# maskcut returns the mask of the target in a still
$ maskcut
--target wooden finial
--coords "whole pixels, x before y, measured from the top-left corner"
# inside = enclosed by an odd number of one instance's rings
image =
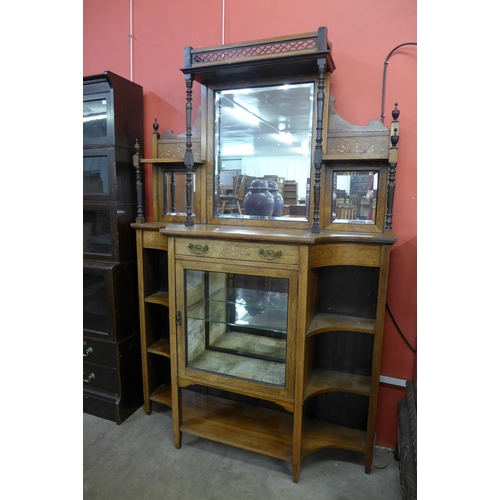
[[[398,103],[395,103],[395,109],[392,111],[393,121],[391,125],[391,133],[390,138],[391,146],[389,152],[389,174],[388,179],[387,202],[387,208],[385,222],[385,229],[392,230],[393,209],[395,188],[395,177],[398,158],[399,125],[398,119],[400,112],[397,108]]]
[[[160,138],[160,134],[158,133],[159,125],[156,118],[155,117],[155,121],[153,125],[154,132],[156,133],[157,138]]]
[[[398,104],[396,101],[395,106],[395,108],[392,112],[392,114],[393,120],[397,120],[399,116],[400,112],[397,108]]]

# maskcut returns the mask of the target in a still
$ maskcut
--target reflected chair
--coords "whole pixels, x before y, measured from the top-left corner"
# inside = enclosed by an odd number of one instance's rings
[[[342,219],[351,220],[355,219],[356,213],[356,206],[351,204],[338,205],[337,203],[336,210],[336,219]]]
[[[236,175],[234,179],[233,187],[226,190],[223,188],[221,188],[220,201],[221,199],[221,214],[230,213],[237,211],[239,215],[242,215],[242,207],[244,195],[244,191],[245,175],[240,176]],[[231,193],[227,193],[224,191],[232,191]]]

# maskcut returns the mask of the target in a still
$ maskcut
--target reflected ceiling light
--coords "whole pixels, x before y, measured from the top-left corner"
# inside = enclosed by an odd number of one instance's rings
[[[294,142],[294,138],[293,138],[291,133],[287,132],[286,133],[280,132],[278,134],[274,134],[274,135],[277,139],[279,141],[287,144],[290,145]]]
[[[250,87],[251,88],[233,89],[232,89],[228,91],[221,91],[221,93],[222,95],[226,94],[230,95],[235,94],[249,94],[254,92],[255,90],[254,88]]]
[[[83,122],[85,122],[97,120],[101,120],[106,119],[107,115],[105,114],[97,114],[93,115],[88,115],[83,117]]]
[[[237,119],[251,125],[256,126],[260,123],[258,118],[251,113],[246,111],[240,107],[237,106],[233,107],[228,107],[223,109],[230,113]]]
[[[253,155],[255,153],[253,144],[243,144],[239,145],[224,145],[221,152],[221,156],[240,156]]]
[[[292,149],[299,154],[305,156],[309,155],[309,150],[306,148],[301,147],[297,147]]]

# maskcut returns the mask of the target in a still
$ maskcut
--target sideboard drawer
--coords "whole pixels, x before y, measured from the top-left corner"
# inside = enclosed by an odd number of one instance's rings
[[[156,249],[163,250],[167,251],[168,247],[167,240],[167,236],[162,234],[157,230],[155,231],[143,231],[143,247],[146,248]]]
[[[298,266],[299,258],[299,246],[280,244],[235,242],[228,240],[202,239],[190,238],[177,238],[175,245],[175,253],[176,257],[184,257],[207,258],[230,260],[236,260],[242,262],[260,262],[272,265],[279,265]]]

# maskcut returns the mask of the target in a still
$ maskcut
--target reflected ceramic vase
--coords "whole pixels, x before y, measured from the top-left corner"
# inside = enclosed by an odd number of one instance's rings
[[[273,195],[274,199],[274,205],[273,216],[278,217],[282,216],[283,211],[284,201],[283,196],[279,193],[278,188],[278,184],[271,180],[268,184],[269,192]]]
[[[267,181],[259,179],[252,181],[249,190],[244,199],[245,215],[264,216],[272,216],[274,209],[274,197],[269,191]]]

